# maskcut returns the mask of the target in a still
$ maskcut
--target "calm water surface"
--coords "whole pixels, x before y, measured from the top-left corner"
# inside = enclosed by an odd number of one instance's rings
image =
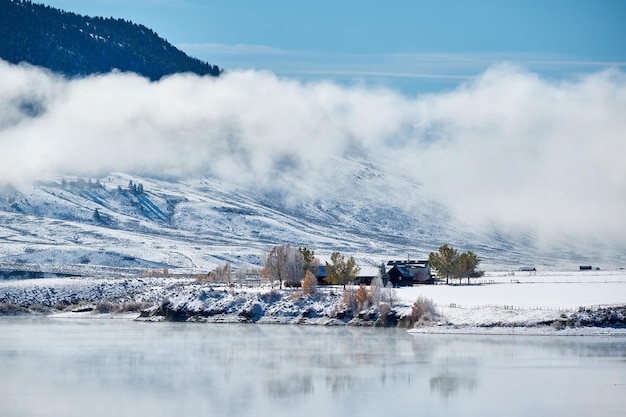
[[[20,318],[0,318],[0,416],[152,416],[516,416],[626,416],[626,338],[587,337],[412,335],[400,330],[257,325],[227,325],[176,323],[141,323],[119,320]]]

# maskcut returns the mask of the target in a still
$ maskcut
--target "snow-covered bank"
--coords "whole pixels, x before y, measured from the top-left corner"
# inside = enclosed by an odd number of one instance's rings
[[[394,289],[395,296],[388,307],[368,307],[360,311],[345,304],[341,289],[326,289],[314,296],[304,296],[296,290],[279,291],[268,288],[245,288],[217,286],[197,282],[191,277],[166,277],[162,276],[99,278],[51,278],[20,280],[0,280],[0,314],[32,312],[95,317],[102,313],[136,311],[134,317],[143,320],[155,320],[343,325],[395,325],[413,328],[414,323],[411,319],[412,305],[419,296],[431,299],[439,313],[426,323],[422,322],[420,332],[474,332],[497,328],[510,335],[521,328],[566,334],[582,328],[609,329],[614,333],[621,333],[626,326],[626,273],[622,271],[585,274],[572,273],[529,275],[526,282],[523,277],[509,274],[492,274],[476,285],[435,285]]]

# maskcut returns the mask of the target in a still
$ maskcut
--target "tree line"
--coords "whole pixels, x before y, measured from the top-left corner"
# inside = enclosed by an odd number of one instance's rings
[[[25,0],[0,0],[0,58],[15,64],[22,62],[44,67],[67,76],[86,75],[110,72],[114,69],[134,72],[155,81],[166,75],[184,72],[190,72],[200,75],[218,76],[223,71],[218,67],[189,56],[171,44],[147,27],[122,19],[83,16]]]
[[[429,260],[431,267],[437,271],[440,277],[446,277],[446,284],[449,284],[449,278],[458,278],[460,283],[461,278],[467,278],[468,286],[470,282],[470,278],[474,278],[482,276],[484,272],[476,269],[481,261],[479,257],[471,251],[461,253],[456,249],[446,244],[439,247],[438,252],[431,252],[429,255]]]
[[[305,291],[313,290],[317,283],[316,272],[322,264],[313,251],[305,247],[296,248],[289,245],[275,245],[267,256],[260,277],[270,281],[279,281],[279,287],[302,287]],[[324,263],[327,275],[325,279],[330,285],[345,285],[355,280],[360,270],[352,256],[347,258],[339,252],[332,252],[329,262]]]
[[[355,282],[360,270],[353,256],[348,257],[336,251],[330,255],[330,261],[323,264],[315,255],[314,251],[305,247],[297,247],[288,245],[275,245],[268,253],[259,274],[261,279],[271,282],[278,282],[279,288],[301,288],[305,294],[315,293],[318,282],[316,275],[320,267],[324,266],[326,274],[324,278],[325,283],[333,285],[342,285],[346,291],[346,285]],[[484,272],[477,269],[481,261],[479,257],[471,251],[461,253],[447,244],[443,244],[437,252],[429,253],[429,261],[432,268],[437,271],[441,278],[445,277],[448,285],[450,278],[466,278],[469,285],[470,278],[481,277]],[[219,266],[200,280],[230,282],[230,264]],[[372,281],[373,286],[384,286],[383,280],[386,274],[386,268],[383,262],[379,268],[378,278],[380,283]]]

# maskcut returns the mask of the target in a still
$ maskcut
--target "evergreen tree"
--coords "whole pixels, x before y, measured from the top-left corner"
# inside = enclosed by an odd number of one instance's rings
[[[309,250],[309,249],[305,247],[298,248],[298,250],[302,257],[303,265],[304,272],[306,273],[306,271],[310,270],[314,263],[315,259],[315,254],[313,250]]]
[[[431,252],[429,255],[429,261],[432,267],[437,270],[439,275],[446,277],[446,284],[449,284],[449,277],[454,276],[458,270],[459,254],[457,250],[446,244],[440,246],[437,253]]]
[[[480,259],[471,251],[463,253],[459,256],[458,269],[457,273],[459,280],[464,277],[467,277],[467,282],[469,286],[470,283],[470,278],[477,275],[480,276],[480,271],[477,272],[476,269],[480,262]]]
[[[459,282],[464,277],[468,277],[468,285],[470,277],[482,275],[482,271],[475,271],[480,262],[478,256],[471,251],[460,253],[455,249],[444,243],[439,249],[437,253],[430,252],[429,261],[432,267],[437,270],[440,276],[446,276],[446,284],[449,284],[449,277],[459,278]]]
[[[94,211],[93,216],[93,220],[98,223],[100,223],[102,219],[98,209],[97,207]]]
[[[221,71],[218,67],[188,56],[148,28],[122,19],[83,16],[27,1],[11,0],[1,0],[0,5],[0,58],[15,64],[22,62],[44,67],[67,76],[86,75],[104,73],[117,69],[121,71],[132,71],[155,81],[166,75],[185,72],[190,72],[200,75],[220,76]],[[34,107],[26,110],[34,112],[41,111]]]

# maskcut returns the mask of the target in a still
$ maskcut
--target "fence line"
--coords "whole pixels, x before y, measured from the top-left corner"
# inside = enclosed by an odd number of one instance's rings
[[[438,307],[442,307],[475,310],[489,308],[516,311],[571,311],[578,310],[578,308],[553,307],[551,306],[524,306],[508,305],[488,304],[465,306],[452,302],[443,304],[439,303],[434,303]],[[404,298],[399,298],[397,302],[405,303],[409,305],[413,304],[416,300],[411,300]]]
[[[438,304],[438,306],[445,307],[454,308],[475,310],[480,309],[491,308],[507,310],[518,311],[573,311],[579,308],[552,307],[554,306],[526,306],[506,305],[488,304],[468,306],[462,306],[456,303],[449,303],[447,304]]]

